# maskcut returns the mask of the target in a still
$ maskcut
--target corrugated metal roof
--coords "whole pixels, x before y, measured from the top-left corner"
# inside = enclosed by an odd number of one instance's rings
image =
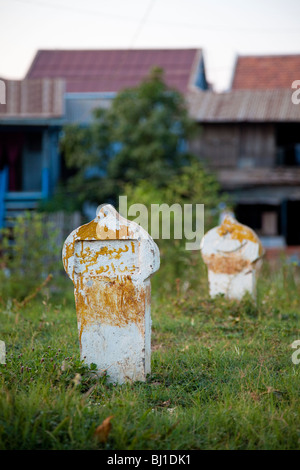
[[[292,103],[292,94],[295,90],[276,89],[278,90],[236,90],[225,93],[201,92],[202,91],[190,93],[187,97],[187,100],[191,116],[198,122],[291,122],[300,122],[300,105]]]
[[[239,56],[237,59],[232,82],[232,90],[243,89],[267,89],[290,88],[293,81],[300,78],[300,54],[295,55]]]
[[[62,117],[64,110],[64,101],[63,97],[65,89],[65,84],[63,80],[59,79],[44,79],[26,80],[4,80],[6,92],[6,104],[0,104],[0,121],[7,118],[40,117],[46,118],[55,117]]]
[[[146,77],[152,67],[157,66],[164,69],[166,83],[182,92],[186,92],[195,81],[202,54],[201,49],[147,49],[125,50],[42,50],[38,51],[28,72],[26,78],[52,78],[56,77],[66,79],[66,92],[118,92],[123,88],[136,86],[142,79]]]

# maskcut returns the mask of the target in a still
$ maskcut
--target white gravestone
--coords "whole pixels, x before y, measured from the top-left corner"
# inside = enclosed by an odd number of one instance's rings
[[[201,242],[201,249],[202,257],[208,268],[208,276],[210,296],[214,297],[219,294],[223,294],[228,298],[240,300],[248,291],[254,299],[256,296],[256,277],[264,251],[261,243],[258,237],[252,229],[238,222],[234,217],[227,215],[224,219],[220,226],[214,228],[206,233]]]
[[[1,364],[5,364],[6,356],[6,348],[5,343],[4,341],[0,341],[0,362]]]
[[[81,357],[88,364],[95,363],[99,372],[106,371],[110,382],[121,383],[128,381],[144,381],[151,370],[151,293],[150,276],[159,269],[160,259],[158,247],[148,233],[139,225],[120,216],[113,206],[105,205],[99,210],[95,219],[73,231],[66,240],[63,247],[63,262],[65,270],[74,283],[74,287]]]

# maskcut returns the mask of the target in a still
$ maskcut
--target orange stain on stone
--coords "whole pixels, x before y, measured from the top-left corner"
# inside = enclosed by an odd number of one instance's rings
[[[97,229],[98,223],[93,220],[90,222],[80,227],[76,235],[76,239],[79,240],[93,239],[98,239],[97,234]]]
[[[246,226],[239,223],[228,217],[225,218],[220,226],[217,230],[220,236],[224,236],[229,233],[232,239],[237,240],[241,242],[245,240],[248,240],[254,243],[259,244],[259,256],[263,253],[262,245],[259,239],[256,235],[253,230]]]
[[[251,269],[251,262],[241,257],[232,254],[228,255],[217,255],[213,254],[208,256],[208,255],[204,257],[205,262],[210,270],[216,273],[221,273],[230,275],[231,274],[237,274],[247,269],[247,268]]]
[[[107,240],[109,239],[113,240],[117,239],[126,239],[130,238],[129,230],[127,226],[126,225],[122,225],[117,229],[109,229],[106,225],[104,226],[98,224],[97,229],[97,239],[103,240]]]
[[[90,247],[86,247],[85,249],[82,247],[80,255],[79,256],[76,252],[76,257],[80,258],[80,263],[82,264],[86,264],[86,263],[90,265],[95,264],[99,256],[106,256],[110,259],[120,259],[122,253],[126,253],[129,249],[128,245],[125,245],[125,248],[111,249],[110,248],[106,246],[102,247],[96,252],[91,252],[91,251]]]
[[[73,241],[65,245],[65,253],[63,261],[64,267],[67,271],[68,264],[70,257],[74,255],[75,242],[79,241],[92,240],[114,240],[125,239],[129,237],[129,231],[127,225],[121,225],[119,229],[110,229],[106,226],[102,226],[94,220],[80,227],[77,232],[75,236]],[[103,247],[97,255],[110,255],[110,257],[116,259],[120,258],[122,251],[122,247],[117,250],[111,250],[107,247]],[[83,258],[89,256],[89,253],[84,253],[82,249],[81,253]],[[133,254],[135,251],[134,243],[131,241],[132,249]],[[126,251],[128,251],[128,246],[126,246]]]
[[[107,324],[122,327],[130,323],[135,323],[142,332],[144,332],[144,320],[145,304],[150,301],[150,290],[134,285],[129,274],[136,271],[135,265],[129,268],[121,262],[117,269],[112,262],[108,265],[97,266],[98,257],[105,256],[110,260],[121,259],[122,254],[128,252],[131,242],[131,252],[135,253],[135,242],[130,240],[128,228],[125,224],[114,230],[100,224],[94,220],[80,227],[74,236],[73,240],[65,245],[65,252],[63,261],[66,271],[70,257],[75,255],[78,260],[84,267],[84,271],[72,276],[74,284],[76,308],[80,329],[79,333],[80,347],[82,334],[86,327],[94,323]],[[118,240],[121,239],[129,239],[124,248],[120,247],[115,249],[107,246],[103,246],[95,252],[91,250],[89,246],[84,246],[84,241],[103,240]],[[81,243],[79,251],[75,250],[75,243]],[[111,267],[113,279],[108,276]],[[89,275],[89,269],[95,267]]]
[[[69,259],[73,254],[74,250],[74,244],[72,243],[70,244],[65,245],[65,250],[66,252],[63,261],[65,271],[66,270],[67,270],[68,263]]]
[[[75,288],[76,309],[80,325],[79,338],[81,345],[82,332],[90,325],[94,323],[123,327],[131,323],[135,323],[140,330],[144,330],[144,316],[146,297],[145,288],[135,286],[129,276],[124,276],[119,280],[112,280],[108,278],[89,278],[89,286],[86,282],[81,289]]]

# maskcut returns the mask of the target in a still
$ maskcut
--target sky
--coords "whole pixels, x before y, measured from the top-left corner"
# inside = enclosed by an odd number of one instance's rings
[[[234,66],[237,55],[286,54],[300,54],[300,0],[217,0],[17,0],[0,0],[0,77],[8,79],[23,79],[38,49],[107,49],[122,48],[126,49],[143,48],[203,48],[208,81],[212,83],[216,91],[226,90],[230,85]]]

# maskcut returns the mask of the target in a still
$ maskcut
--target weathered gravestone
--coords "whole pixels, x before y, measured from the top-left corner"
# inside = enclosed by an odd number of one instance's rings
[[[224,219],[220,226],[214,228],[206,233],[201,242],[201,251],[203,259],[208,268],[208,273],[209,289],[211,297],[222,294],[229,298],[240,300],[248,291],[254,299],[256,295],[256,279],[257,271],[260,266],[264,250],[258,237],[252,229],[238,222],[234,217],[227,215]]]
[[[151,295],[150,277],[159,267],[160,259],[158,247],[148,233],[139,225],[124,218],[110,205],[105,205],[99,210],[95,219],[73,231],[66,240],[63,249],[63,262],[65,270],[74,283],[75,298],[81,356],[87,364],[95,363],[99,372],[106,371],[111,382],[122,383],[126,381],[144,381],[151,368],[151,315],[150,311]]]
[[[5,364],[6,358],[6,348],[5,343],[4,341],[0,341],[0,364]]]

